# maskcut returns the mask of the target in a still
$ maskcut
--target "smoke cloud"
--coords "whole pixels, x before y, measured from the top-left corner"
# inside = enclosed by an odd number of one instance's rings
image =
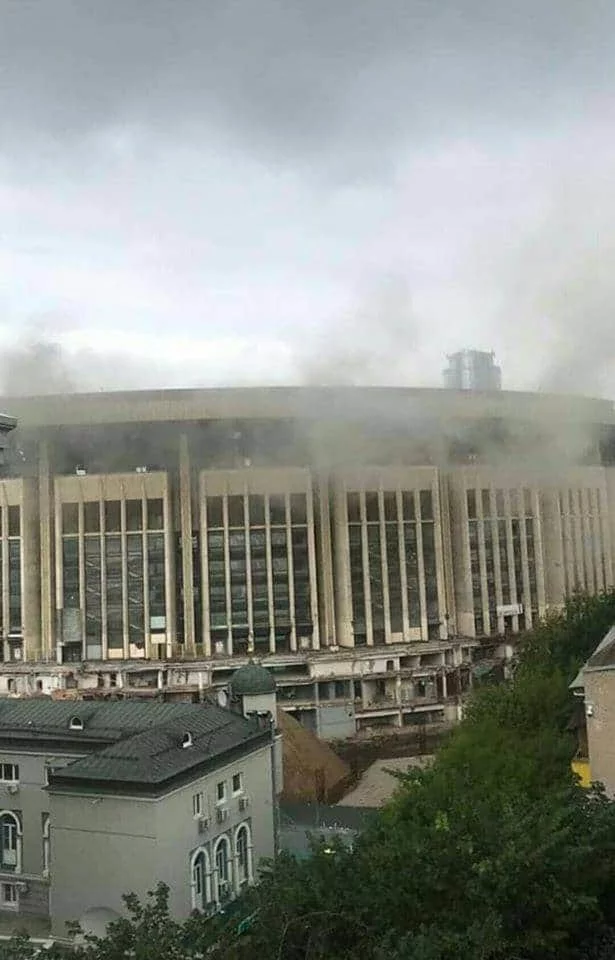
[[[410,382],[414,363],[413,352],[418,346],[420,335],[413,307],[409,285],[403,276],[392,275],[382,278],[368,287],[359,304],[340,319],[319,332],[312,342],[308,341],[297,360],[299,382],[303,384],[337,386],[399,385]]]

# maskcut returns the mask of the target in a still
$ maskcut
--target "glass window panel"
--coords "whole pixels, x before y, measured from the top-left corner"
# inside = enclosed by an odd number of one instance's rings
[[[383,494],[384,502],[384,507],[385,521],[390,522],[396,522],[398,517],[397,510],[397,497],[395,492],[387,491]]]
[[[121,528],[121,511],[120,500],[115,501],[105,501],[105,528],[107,532],[118,533]]]
[[[477,516],[477,512],[476,491],[473,489],[471,489],[466,492],[467,507],[468,515],[469,519],[475,519]]]
[[[406,570],[408,605],[409,623],[411,627],[420,627],[421,621],[417,543],[416,528],[415,523],[404,523],[404,540],[406,564]]]
[[[106,594],[107,614],[107,634],[109,647],[117,649],[123,647],[123,615],[122,592],[122,572],[121,539],[119,535],[105,537]]]
[[[10,537],[21,535],[20,520],[21,510],[19,506],[9,506],[8,511],[8,532]]]
[[[310,600],[310,587],[308,549],[308,532],[306,528],[300,529],[292,528],[292,545],[294,588],[295,618],[298,629],[304,631],[307,627],[311,628],[312,622]]]
[[[84,529],[85,533],[98,533],[100,530],[100,501],[89,501],[84,503]]]
[[[403,491],[402,494],[403,516],[405,521],[411,521],[415,519],[415,508],[414,495],[412,491]]]
[[[427,609],[427,616],[429,621],[439,620],[439,608],[437,586],[437,581],[434,528],[433,524],[429,523],[422,523],[423,553],[425,577],[425,586]]]
[[[164,536],[160,534],[149,534],[147,538],[147,549],[149,603],[150,627],[154,626],[150,622],[155,618],[166,618],[165,566]]]
[[[402,595],[401,574],[399,547],[398,529],[396,524],[389,524],[386,529],[386,545],[388,576],[391,631],[397,633],[403,631]]]
[[[307,523],[307,498],[305,494],[300,493],[290,495],[291,522],[294,524],[303,525]]]
[[[101,580],[101,546],[100,539],[96,537],[90,537],[85,540],[84,550],[85,576],[86,631],[86,638],[90,641],[101,642],[102,634],[102,603]]]
[[[264,526],[265,522],[265,499],[263,495],[249,495],[249,518],[251,526]]]
[[[420,490],[420,500],[421,520],[433,520],[433,499],[431,490]]]
[[[286,524],[286,498],[282,495],[271,495],[269,498],[270,520],[270,524]]]
[[[379,506],[379,500],[377,492],[366,492],[365,496],[366,516],[366,520],[369,522],[378,522],[380,517]]]
[[[163,501],[161,498],[147,499],[147,525],[149,530],[162,530],[164,527],[164,512]]]
[[[380,528],[376,525],[370,525],[367,530],[368,544],[369,577],[371,597],[372,626],[374,631],[380,631],[384,629],[384,601],[383,590],[382,561],[380,547]]]
[[[63,605],[64,609],[74,609],[79,608],[79,546],[77,538],[63,538],[62,546],[63,560]]]
[[[220,496],[216,497],[208,497],[206,501],[207,523],[210,528],[219,528],[223,527],[223,498]]]
[[[126,540],[127,560],[127,586],[129,639],[131,643],[144,642],[145,627],[144,620],[144,581],[143,558],[143,541],[141,536],[137,534],[128,536]]]
[[[523,488],[523,494],[524,508],[526,516],[533,516],[532,495],[532,491],[528,488]]]
[[[77,534],[79,531],[79,505],[76,503],[62,503],[62,530],[64,534]]]
[[[9,628],[11,632],[20,632],[22,627],[21,566],[21,539],[9,540]]]
[[[360,505],[360,494],[357,492],[349,492],[347,495],[347,501],[348,521],[351,523],[359,523],[361,520]]]
[[[228,497],[228,518],[229,526],[234,527],[244,527],[245,523],[244,508],[244,500],[243,496],[232,495]]]
[[[126,529],[129,531],[137,531],[141,530],[143,526],[142,505],[142,499],[130,499],[125,502],[126,520]]]

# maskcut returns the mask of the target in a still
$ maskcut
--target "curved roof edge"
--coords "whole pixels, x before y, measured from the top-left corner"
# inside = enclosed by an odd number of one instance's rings
[[[20,425],[31,427],[234,419],[277,419],[386,418],[433,419],[437,420],[512,419],[588,423],[615,423],[615,404],[611,401],[571,395],[506,391],[480,392],[410,387],[240,387],[96,393],[5,398],[15,412]]]

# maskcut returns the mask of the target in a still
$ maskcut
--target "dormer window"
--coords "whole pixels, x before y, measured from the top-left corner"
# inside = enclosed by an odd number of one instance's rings
[[[74,716],[70,718],[69,725],[69,729],[75,731],[83,731],[84,727],[83,721],[80,717]]]
[[[193,739],[191,734],[192,733],[188,732],[183,735],[181,746],[185,749],[193,746]]]

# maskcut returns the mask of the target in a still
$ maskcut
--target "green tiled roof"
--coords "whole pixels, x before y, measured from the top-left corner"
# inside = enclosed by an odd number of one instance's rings
[[[255,746],[269,735],[256,722],[212,704],[159,703],[132,701],[94,702],[33,700],[4,701],[0,703],[0,738],[39,740],[59,737],[74,742],[77,750],[81,742],[87,755],[50,774],[50,787],[78,781],[125,783],[155,786],[214,760],[234,749]],[[84,730],[70,729],[72,718],[80,718]],[[191,746],[182,745],[189,734]],[[98,749],[92,750],[92,740],[96,741]]]

